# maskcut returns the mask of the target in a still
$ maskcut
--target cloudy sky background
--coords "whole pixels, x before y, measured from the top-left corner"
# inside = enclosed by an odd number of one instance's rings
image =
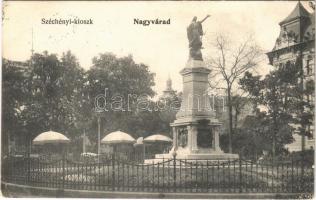
[[[110,2],[71,2],[18,2],[4,2],[3,39],[3,57],[11,60],[24,61],[30,57],[32,42],[32,27],[34,34],[33,44],[35,52],[41,52],[45,50],[60,55],[68,50],[75,54],[83,68],[90,69],[92,58],[100,53],[111,52],[120,57],[132,54],[135,61],[147,64],[152,72],[156,73],[154,89],[160,94],[164,89],[169,74],[173,81],[173,88],[182,91],[182,79],[179,72],[184,66],[188,58],[188,42],[186,36],[186,28],[195,15],[200,19],[210,13],[211,17],[202,24],[206,35],[204,42],[209,42],[219,33],[226,33],[233,41],[237,42],[247,35],[252,34],[257,42],[266,53],[272,49],[280,30],[278,23],[288,16],[298,2],[292,1],[268,1],[250,2],[246,1],[236,2],[215,1],[207,2]],[[67,19],[76,17],[83,19],[93,19],[94,25],[51,25],[41,24],[42,18],[58,18]],[[145,26],[133,24],[134,18],[143,19],[171,19],[171,25],[155,25]],[[268,60],[266,59],[261,63],[259,71],[263,74],[269,71]],[[303,2],[304,7],[311,11],[307,2]]]

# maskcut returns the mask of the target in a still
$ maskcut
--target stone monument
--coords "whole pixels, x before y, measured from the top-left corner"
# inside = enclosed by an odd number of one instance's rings
[[[211,71],[206,66],[203,60],[201,50],[203,48],[201,38],[203,34],[202,23],[204,21],[209,17],[209,15],[201,21],[197,21],[195,16],[187,29],[187,34],[189,42],[189,58],[184,68],[180,73],[183,77],[183,97],[181,107],[176,116],[176,120],[170,124],[173,131],[173,146],[171,150],[168,154],[156,154],[156,159],[171,158],[175,155],[179,159],[212,159],[221,160],[234,159],[238,158],[238,154],[227,154],[222,151],[219,145],[219,131],[221,124],[216,118],[215,114],[210,105],[207,89],[208,89],[208,75]]]

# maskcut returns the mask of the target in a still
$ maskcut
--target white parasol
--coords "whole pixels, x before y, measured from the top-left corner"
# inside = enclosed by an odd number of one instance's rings
[[[52,131],[48,131],[40,134],[36,137],[33,140],[33,144],[37,145],[48,144],[56,144],[65,143],[69,143],[70,141],[66,136],[60,133]]]
[[[106,144],[131,144],[136,142],[136,140],[130,135],[124,132],[120,131],[115,131],[105,136],[101,141],[101,143]]]
[[[163,142],[167,143],[172,142],[172,139],[164,135],[158,134],[154,134],[156,135],[152,135],[147,137],[143,140],[145,144],[146,143],[150,143]]]

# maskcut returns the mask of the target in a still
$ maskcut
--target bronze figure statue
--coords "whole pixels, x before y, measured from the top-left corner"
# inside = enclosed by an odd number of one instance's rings
[[[203,20],[199,21],[197,21],[197,17],[195,16],[190,24],[187,28],[187,35],[189,42],[190,54],[190,58],[194,60],[203,60],[201,50],[203,48],[202,45],[201,37],[203,36],[203,32],[202,23],[211,15],[207,15]]]

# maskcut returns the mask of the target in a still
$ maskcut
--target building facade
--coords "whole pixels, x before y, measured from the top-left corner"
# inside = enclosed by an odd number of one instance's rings
[[[310,13],[299,1],[296,6],[292,12],[283,20],[279,23],[280,27],[280,34],[276,40],[274,48],[269,52],[267,54],[270,64],[277,68],[282,67],[288,64],[295,64],[300,59],[303,71],[303,87],[306,87],[306,83],[312,80],[315,80],[314,76],[315,70],[315,63],[314,59],[315,55],[315,12]],[[285,146],[290,151],[302,151],[302,137],[296,133],[292,136],[294,137],[294,142]],[[306,131],[310,132],[311,136],[305,138],[305,148],[307,149],[314,148],[314,125],[306,127]],[[314,105],[314,94],[304,96],[305,100]],[[298,128],[297,124],[293,127]]]

